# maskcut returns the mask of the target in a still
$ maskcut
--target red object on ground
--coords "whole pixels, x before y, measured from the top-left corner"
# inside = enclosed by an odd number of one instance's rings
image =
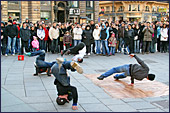
[[[18,61],[23,61],[24,59],[24,55],[18,55]]]

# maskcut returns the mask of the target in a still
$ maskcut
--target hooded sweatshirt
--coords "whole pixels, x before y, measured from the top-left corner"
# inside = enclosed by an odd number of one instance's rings
[[[109,32],[106,27],[105,24],[103,24],[101,25],[103,26],[104,25],[104,30],[103,27],[102,28],[100,33],[100,37],[102,41],[103,40],[107,39],[108,41],[109,36]]]

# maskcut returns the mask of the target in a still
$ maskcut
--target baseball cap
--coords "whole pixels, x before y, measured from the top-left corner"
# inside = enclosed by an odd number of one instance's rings
[[[58,105],[63,105],[67,102],[68,104],[69,102],[64,98],[57,97],[56,101]]]

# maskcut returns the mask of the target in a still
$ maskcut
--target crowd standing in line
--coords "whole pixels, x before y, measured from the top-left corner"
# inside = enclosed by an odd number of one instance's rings
[[[72,22],[67,23],[55,22],[46,24],[42,21],[34,23],[30,22],[28,18],[23,23],[19,23],[16,19],[10,20],[6,22],[1,21],[1,55],[9,56],[9,52],[12,55],[18,54],[22,55],[25,52],[30,52],[40,50],[44,50],[53,54],[57,54],[64,50],[69,48],[75,46],[81,42],[84,42],[86,46],[86,55],[91,55],[92,53],[97,55],[108,56],[115,55],[118,53],[130,54],[133,53],[139,53],[146,54],[158,52],[164,53],[169,52],[169,22],[160,22],[156,21],[151,23],[149,22],[138,22],[140,23],[134,22],[133,23],[127,22],[120,22],[118,21],[110,23],[106,21],[107,22],[96,23],[96,24],[92,21],[89,23],[85,23],[81,24],[77,23],[70,23]]]

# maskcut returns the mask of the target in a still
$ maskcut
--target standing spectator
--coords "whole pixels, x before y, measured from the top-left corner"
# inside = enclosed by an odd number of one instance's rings
[[[87,25],[85,29],[85,31],[84,29],[82,36],[83,34],[83,39],[81,40],[85,43],[86,47],[86,54],[89,55],[90,55],[91,50],[90,52],[91,45],[92,33],[92,31],[90,25]]]
[[[17,55],[17,53],[21,54],[21,44],[20,31],[20,24],[18,23],[16,23],[18,30],[18,35],[16,39],[16,51],[15,49]]]
[[[69,33],[69,31],[66,31],[66,32],[63,38],[63,43],[67,50],[68,49],[71,47],[72,43],[72,37]]]
[[[133,52],[136,53],[137,53],[138,44],[137,40],[138,42],[137,38],[138,40],[138,29],[136,28],[136,24],[134,24],[133,23],[132,28],[134,31],[134,36],[133,40],[134,38],[133,43]]]
[[[78,43],[80,43],[82,39],[82,34],[83,32],[80,25],[78,23],[76,27],[76,28],[73,29],[74,36],[73,40],[74,38],[74,46],[78,45]]]
[[[24,52],[23,48],[25,47],[25,51],[28,52],[29,52],[28,46],[28,42],[31,36],[30,30],[28,29],[26,25],[27,25],[26,22],[24,22],[21,29],[20,30],[21,44],[21,54],[25,53]]]
[[[107,41],[109,37],[109,32],[106,27],[105,24],[102,24],[102,28],[100,34],[101,41],[102,45],[102,52],[105,57],[106,53],[107,50],[107,55],[110,56],[109,48],[108,47],[108,41]],[[105,49],[106,47],[106,50]]]
[[[130,53],[129,54],[133,53],[134,51],[134,37],[135,35],[134,30],[133,30],[131,25],[129,23],[128,27],[128,31],[127,32],[129,39],[129,45]]]
[[[111,55],[115,55],[115,49],[117,41],[114,33],[113,33],[109,39],[108,41],[109,43],[110,49],[110,53]]]
[[[101,45],[100,32],[102,30],[99,29],[99,25],[97,24],[96,23],[95,28],[93,32],[93,36],[95,41],[96,51],[96,55],[102,54],[101,53],[100,49]]]
[[[53,26],[50,28],[49,32],[49,36],[51,40],[51,51],[54,55],[54,52],[58,52],[56,53],[60,52],[58,50],[58,40],[60,32],[59,31],[59,26],[55,23],[57,22],[53,22]],[[56,27],[56,25],[57,25],[57,26]]]
[[[60,31],[59,43],[60,47],[60,51],[63,50],[63,39],[64,35],[66,32],[67,31],[66,26],[65,27],[62,23]]]
[[[31,27],[30,26],[30,22],[28,18],[25,19],[25,20],[27,28]]]
[[[6,48],[7,44],[5,43],[7,43],[7,39],[5,29],[5,24],[2,20],[1,23],[1,45],[2,45],[1,49],[2,53],[1,51],[2,55],[5,55]]]
[[[49,35],[49,33],[48,29],[47,29],[45,24],[42,24],[43,29],[45,32],[44,45],[44,49],[47,53],[47,43]]]
[[[44,45],[45,32],[42,26],[43,25],[39,25],[39,29],[37,31],[37,35],[39,39],[39,42],[40,50],[45,50]]]
[[[33,40],[34,39],[31,44],[32,44],[33,50],[34,53],[36,51],[39,50],[39,43],[36,36],[33,36]]]
[[[136,28],[134,29],[135,31],[134,44],[134,53],[140,53],[140,44],[139,33],[140,31],[139,26],[140,25],[136,24]]]
[[[37,36],[37,31],[34,26],[31,26],[31,31],[30,29],[31,36],[30,40],[31,38],[31,42],[32,44],[33,39],[34,41],[33,36]],[[31,43],[30,49],[32,52],[32,45]]]
[[[138,37],[140,41],[140,45],[139,49],[140,51],[142,47],[143,49],[143,45],[144,33],[142,32],[144,28],[145,27],[143,23],[142,23],[140,24],[139,25],[139,31],[140,29],[139,33],[139,37]]]
[[[163,52],[166,53],[167,52],[167,48],[168,34],[168,30],[165,23],[164,25],[163,23],[163,27],[161,29],[161,34],[160,43],[161,47],[160,48],[162,54]]]
[[[124,37],[125,31],[125,24],[126,23],[122,22],[121,27],[118,28],[118,49],[121,54],[122,47],[124,44],[124,39],[125,35]]]
[[[160,41],[161,33],[161,29],[163,25],[162,23],[159,23],[157,27],[157,49],[159,53],[160,51]]]
[[[8,43],[5,56],[8,56],[9,50],[10,48],[11,47],[11,54],[14,56],[15,54],[15,48],[16,38],[18,35],[18,30],[15,24],[14,26],[12,23],[12,20],[9,20],[8,22],[8,26],[6,27],[6,31],[8,39]],[[12,44],[12,48],[11,46],[11,42]]]
[[[154,32],[152,27],[150,26],[150,22],[147,22],[146,26],[145,27],[142,32],[144,33],[143,46],[142,53],[143,55],[146,50],[146,54],[149,54],[149,50],[152,39],[152,33]]]
[[[150,52],[152,53],[155,53],[156,52],[156,48],[157,36],[157,29],[155,24],[152,25],[152,26],[154,33],[152,35],[152,40],[150,50],[151,48]]]
[[[50,52],[51,50],[51,40],[48,34],[47,48],[47,51]],[[48,32],[51,27],[51,23],[48,23],[48,28],[47,26]]]
[[[91,40],[92,47],[92,51],[95,55],[95,43],[94,38],[93,36]],[[90,21],[90,26],[92,30],[92,33],[94,31],[95,27],[94,21]]]

